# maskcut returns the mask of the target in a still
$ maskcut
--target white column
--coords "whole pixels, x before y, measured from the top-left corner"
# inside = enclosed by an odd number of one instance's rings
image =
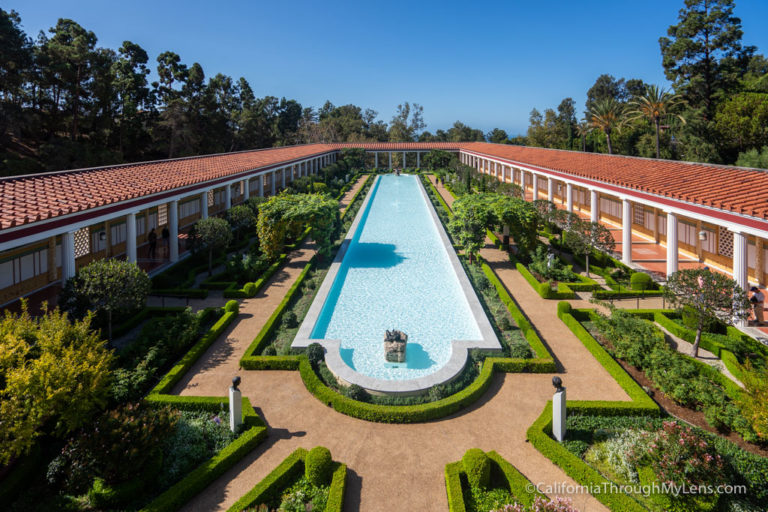
[[[276,170],[272,172],[271,183],[271,194],[273,197],[276,193],[277,170]]]
[[[282,171],[282,183],[281,187],[283,190],[286,186],[286,169],[288,168],[283,168]]]
[[[590,205],[591,222],[599,222],[599,213],[600,209],[598,193],[597,190],[592,189],[590,192]]]
[[[631,237],[632,231],[632,209],[630,200],[624,198],[622,201],[622,262],[629,265],[632,261],[631,253],[632,247],[632,241]]]
[[[524,170],[520,169],[520,186],[522,187],[523,191],[523,199],[527,198],[526,197],[525,176],[526,174]]]
[[[74,239],[75,235],[75,231],[62,233],[62,283],[65,283],[69,278],[74,277],[76,273],[75,252],[75,244]]]
[[[257,186],[258,193],[258,197],[263,197],[263,187],[264,175],[258,175],[256,179],[257,179],[257,183],[258,187]]]
[[[553,397],[553,420],[552,429],[553,435],[557,441],[561,442],[565,439],[566,431],[566,390],[564,386],[556,391]]]
[[[738,232],[733,232],[733,278],[742,289],[743,290],[748,291],[748,267],[747,258],[748,252],[747,247],[747,238],[745,234]]]
[[[168,220],[169,224],[170,240],[169,238],[170,248],[170,260],[172,263],[178,261],[179,257],[178,244],[178,202],[174,200],[170,202],[168,206],[169,210]],[[227,185],[227,189],[230,190],[230,185]]]
[[[554,182],[553,178],[549,177],[547,177],[548,185],[548,193],[547,191],[549,201],[552,202],[554,201]]]
[[[406,165],[406,152],[404,152],[402,153],[403,159],[403,169],[405,169]]]
[[[208,197],[209,191],[206,190],[200,194],[201,208],[201,219],[205,219],[209,217],[208,206]]]
[[[229,400],[230,422],[230,429],[232,432],[236,432],[238,428],[242,423],[242,398],[241,391],[232,386],[229,389]]]
[[[533,201],[538,200],[538,191],[539,193],[538,184],[538,177],[537,175],[532,173],[531,176],[532,176],[533,186]]]
[[[566,187],[567,205],[567,209],[569,212],[573,212],[574,208],[573,207],[573,191],[572,184],[567,182]]]
[[[136,240],[137,236],[136,221],[136,213],[129,213],[126,217],[126,253],[127,261],[132,262],[137,262],[137,245]]]
[[[243,200],[246,201],[249,199],[250,195],[250,179],[245,179],[247,180],[243,180],[244,193]]]
[[[392,152],[389,152],[389,169],[392,169]]]
[[[374,156],[375,164],[374,168],[377,169],[378,169],[378,152],[374,152]]]
[[[666,248],[666,275],[669,276],[678,270],[678,223],[676,214],[669,211],[667,211]]]
[[[225,209],[228,210],[231,208],[231,190],[232,186],[229,183],[225,185]]]
[[[420,168],[420,158],[421,152],[417,152],[417,168]]]

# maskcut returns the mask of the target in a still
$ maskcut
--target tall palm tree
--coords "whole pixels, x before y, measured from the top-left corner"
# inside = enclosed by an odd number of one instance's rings
[[[684,124],[686,122],[682,115],[674,113],[675,108],[682,104],[683,100],[677,95],[655,85],[647,85],[643,95],[633,98],[629,103],[629,108],[627,121],[630,121],[642,118],[646,118],[652,121],[655,127],[656,143],[656,159],[660,158],[660,126],[661,118],[670,115],[679,119]]]
[[[613,98],[607,97],[594,103],[588,114],[589,121],[592,126],[603,131],[606,135],[609,154],[612,154],[611,133],[620,127],[625,108],[624,105]]]
[[[581,139],[582,147],[582,152],[586,152],[586,136],[592,131],[593,127],[584,119],[579,122],[576,126],[576,130],[577,134]]]

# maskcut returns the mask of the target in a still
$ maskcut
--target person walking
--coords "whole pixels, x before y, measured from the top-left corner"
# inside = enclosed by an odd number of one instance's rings
[[[765,297],[762,291],[758,288],[753,286],[751,289],[752,295],[750,301],[753,306],[753,310],[755,318],[756,325],[760,326],[764,325],[764,305]]]
[[[157,235],[153,227],[148,235],[149,249],[148,255],[150,260],[154,259],[156,254],[157,239]]]

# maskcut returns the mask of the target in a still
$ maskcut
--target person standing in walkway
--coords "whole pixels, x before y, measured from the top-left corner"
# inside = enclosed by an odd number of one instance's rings
[[[154,260],[156,253],[157,239],[157,235],[153,227],[148,235],[149,249],[148,255],[150,260]]]
[[[170,259],[170,233],[167,226],[165,226],[162,231],[162,236],[164,248],[164,255],[166,259]]]
[[[752,295],[750,299],[751,304],[752,302],[756,325],[760,326],[764,325],[764,305],[765,297],[763,293],[760,289],[756,287],[751,288]]]

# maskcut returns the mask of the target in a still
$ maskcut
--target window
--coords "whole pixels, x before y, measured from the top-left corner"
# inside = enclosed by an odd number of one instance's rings
[[[148,224],[147,229],[151,230],[153,229],[157,229],[158,225],[158,216],[157,212],[152,212],[148,214]]]
[[[0,288],[6,288],[13,285],[46,273],[48,272],[48,247],[21,254],[0,262]]]
[[[187,201],[180,204],[180,217],[185,218],[196,214],[200,212],[200,200],[198,198],[191,200]]]
[[[92,252],[99,252],[105,250],[107,246],[106,236],[106,232],[103,228],[99,228],[91,232],[91,244]]]
[[[697,246],[696,245],[697,233],[697,226],[684,221],[680,220],[678,222],[678,241],[693,247]]]
[[[116,245],[125,242],[127,237],[127,224],[124,222],[119,224],[113,225],[110,227],[111,243],[112,245]]]
[[[622,218],[622,205],[620,201],[611,198],[601,197],[600,200],[600,208],[601,212],[614,217],[618,218]]]
[[[145,223],[146,221],[144,215],[137,215],[136,218],[136,230],[137,236],[141,236],[145,233],[146,227]]]

